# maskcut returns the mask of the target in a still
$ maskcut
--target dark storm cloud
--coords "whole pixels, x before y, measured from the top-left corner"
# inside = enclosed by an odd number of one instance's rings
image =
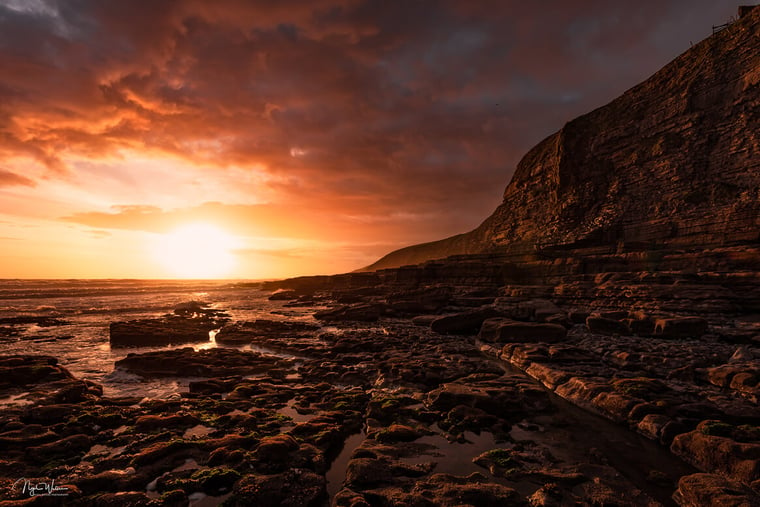
[[[520,2],[516,1],[446,2],[311,1],[295,2],[203,1],[109,2],[80,0],[0,4],[0,155],[33,157],[55,171],[73,170],[66,163],[67,155],[100,157],[124,148],[173,154],[208,166],[263,166],[275,176],[282,201],[353,203],[363,208],[355,213],[377,216],[394,210],[422,214],[456,206],[463,227],[474,225],[496,205],[518,159],[527,149],[571,118],[609,100],[659,68],[732,14],[732,6],[706,0],[659,2],[587,1]]]

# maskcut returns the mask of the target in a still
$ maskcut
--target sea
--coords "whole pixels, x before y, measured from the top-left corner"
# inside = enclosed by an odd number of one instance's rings
[[[175,397],[186,388],[192,377],[150,380],[114,368],[114,362],[133,352],[143,352],[191,346],[197,349],[216,347],[212,330],[209,342],[165,347],[111,348],[109,341],[109,323],[116,321],[158,317],[170,312],[179,304],[190,301],[201,301],[216,309],[225,310],[235,322],[263,318],[274,320],[311,320],[312,309],[286,308],[281,301],[268,301],[269,292],[261,291],[259,283],[252,281],[213,280],[209,281],[185,280],[15,280],[0,280],[0,319],[27,316],[51,317],[65,322],[61,325],[43,327],[33,324],[16,325],[0,324],[0,355],[28,354],[53,356],[76,377],[91,380],[102,385],[106,396],[137,396],[151,398]],[[22,397],[11,400],[0,400],[0,404],[25,403]]]

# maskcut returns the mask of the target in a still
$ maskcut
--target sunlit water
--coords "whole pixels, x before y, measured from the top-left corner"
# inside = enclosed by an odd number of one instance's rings
[[[267,298],[268,292],[262,292],[249,283],[224,281],[65,280],[0,280],[0,318],[23,316],[41,316],[58,318],[67,321],[65,325],[45,327],[35,325],[9,326],[0,324],[0,354],[38,354],[54,356],[77,377],[91,380],[103,385],[105,393],[110,396],[136,396],[159,397],[185,390],[190,378],[165,379],[158,381],[146,381],[138,376],[114,369],[114,362],[125,357],[129,352],[143,352],[176,347],[110,349],[108,327],[111,322],[160,316],[171,311],[177,304],[192,300],[208,302],[211,307],[227,311],[233,320],[252,320],[258,318],[283,319],[281,301],[270,302]],[[288,319],[309,319],[311,311],[295,308],[287,309]],[[195,349],[215,347],[217,343],[194,344]],[[11,330],[21,332],[16,336],[12,336]],[[184,344],[177,347],[191,346]]]

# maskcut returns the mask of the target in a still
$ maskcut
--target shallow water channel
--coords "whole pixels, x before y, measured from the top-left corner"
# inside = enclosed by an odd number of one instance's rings
[[[664,505],[676,505],[671,497],[681,476],[696,473],[695,469],[672,454],[667,449],[620,425],[578,407],[551,392],[511,365],[497,362],[506,372],[525,377],[546,391],[555,409],[553,413],[540,415],[513,425],[509,435],[515,442],[534,443],[546,450],[559,462],[568,465],[593,464],[610,466],[642,492]],[[414,443],[435,446],[434,452],[401,459],[405,463],[414,464],[432,461],[437,462],[433,472],[465,476],[477,471],[497,482],[511,487],[528,497],[545,482],[540,479],[527,478],[516,481],[492,476],[487,470],[471,462],[482,453],[495,448],[508,447],[489,432],[474,433],[465,431],[463,442],[452,442],[447,440],[436,424],[430,428],[437,433],[418,438]],[[332,463],[326,476],[328,492],[331,500],[341,488],[352,453],[364,442],[366,436],[363,431],[348,437],[341,452]],[[484,355],[484,360],[493,361],[490,357]]]

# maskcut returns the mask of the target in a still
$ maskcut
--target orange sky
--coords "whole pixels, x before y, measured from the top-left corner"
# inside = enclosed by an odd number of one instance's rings
[[[251,279],[349,271],[368,264],[395,248],[473,229],[495,208],[521,154],[572,117],[605,103],[659,68],[733,14],[734,6],[708,0],[635,3],[594,0],[550,3],[550,7],[515,1],[447,2],[382,2],[343,0],[276,2],[169,0],[158,2],[50,2],[43,0],[0,0],[0,278],[159,278],[175,276],[155,249],[176,229],[189,224],[211,224],[233,240],[224,247],[235,262],[222,276]]]

